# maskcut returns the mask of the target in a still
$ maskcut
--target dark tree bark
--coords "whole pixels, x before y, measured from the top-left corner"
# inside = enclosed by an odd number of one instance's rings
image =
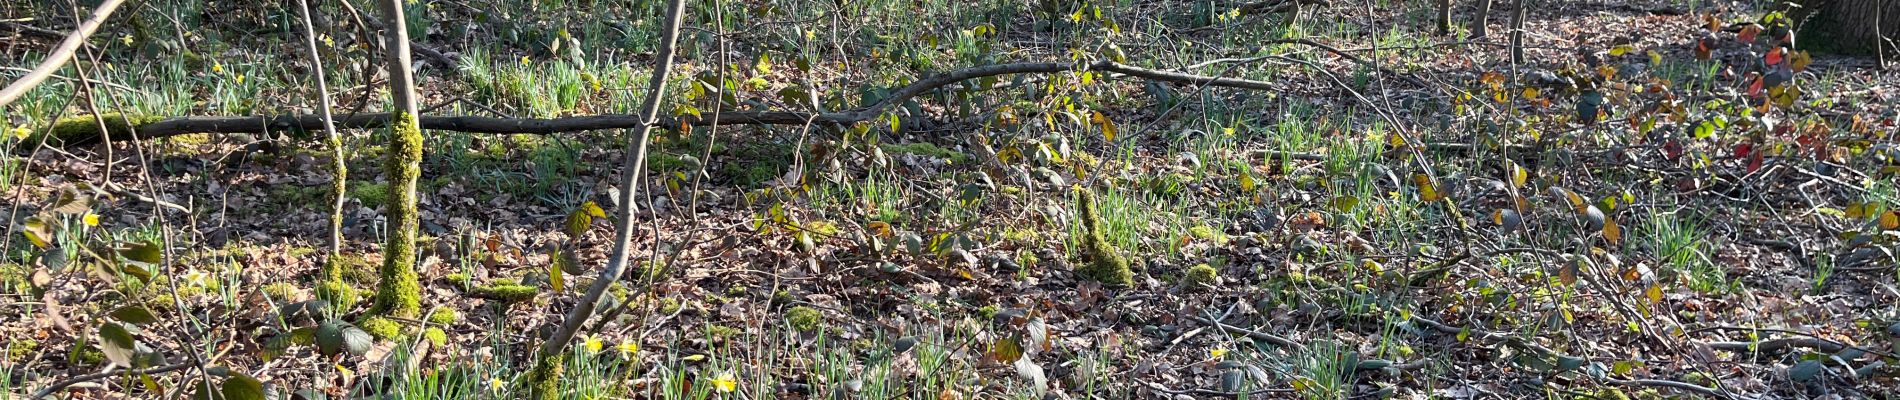
[[[1436,34],[1443,36],[1449,35],[1451,28],[1451,9],[1453,5],[1452,0],[1436,0],[1437,11],[1436,18]]]
[[[1900,0],[1800,0],[1801,7],[1794,8],[1790,13],[1798,27],[1795,43],[1801,48],[1822,52],[1852,55],[1874,55],[1891,54],[1896,50],[1894,39],[1900,36]]]
[[[1511,56],[1511,62],[1514,64],[1520,64],[1525,63],[1523,45],[1524,28],[1527,15],[1527,0],[1514,0],[1514,13],[1511,23],[1511,29],[1509,33],[1509,41]]]
[[[1483,38],[1488,35],[1487,22],[1492,8],[1493,0],[1477,0],[1478,7],[1471,23],[1471,31],[1470,38],[1475,39]]]

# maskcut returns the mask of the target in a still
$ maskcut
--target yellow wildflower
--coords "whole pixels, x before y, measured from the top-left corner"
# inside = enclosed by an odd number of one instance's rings
[[[638,343],[631,340],[624,340],[615,347],[623,357],[631,359],[635,356],[639,349]]]
[[[84,224],[89,227],[99,225],[99,215],[91,213],[84,214],[83,220]]]
[[[14,127],[11,132],[13,137],[19,140],[25,140],[31,135],[32,131],[28,128],[24,126]]]
[[[712,380],[714,387],[721,393],[728,393],[734,391],[736,388],[737,383],[736,379],[731,372],[722,372],[717,377]]]
[[[1228,353],[1228,349],[1222,348],[1214,348],[1210,350],[1210,357],[1215,359],[1221,358]]]
[[[223,68],[221,63],[214,63],[214,64],[211,68],[212,72],[217,73],[222,73],[224,69]]]
[[[596,336],[592,335],[588,335],[584,340],[584,348],[587,352],[592,353],[598,352],[602,350],[604,346],[603,341]]]

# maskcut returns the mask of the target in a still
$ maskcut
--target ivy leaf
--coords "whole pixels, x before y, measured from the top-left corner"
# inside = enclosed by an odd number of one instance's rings
[[[1663,294],[1660,285],[1656,284],[1649,284],[1645,290],[1645,296],[1646,298],[1652,306],[1659,304],[1663,298]]]

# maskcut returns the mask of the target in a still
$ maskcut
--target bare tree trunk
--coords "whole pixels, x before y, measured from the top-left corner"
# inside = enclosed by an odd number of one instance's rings
[[[332,111],[334,107],[327,84],[327,78],[316,39],[315,26],[307,0],[297,0],[296,5],[304,27],[305,41],[304,45],[312,63],[312,73],[315,77],[320,106],[319,112],[332,152],[332,167],[335,178],[332,187],[332,212],[330,217],[329,250],[320,272],[320,280],[317,290],[318,296],[334,305],[355,304],[357,291],[342,282],[343,268],[340,252],[342,241],[343,205],[345,201],[347,176],[346,156],[340,133],[335,126]]]
[[[1453,0],[1436,0],[1437,4],[1437,22],[1436,33],[1442,36],[1450,34],[1452,22],[1451,19]]]
[[[1478,6],[1477,11],[1471,23],[1471,33],[1470,38],[1475,39],[1483,38],[1488,35],[1487,23],[1493,4],[1493,0],[1478,0]]]
[[[315,30],[307,0],[297,0],[299,15],[304,25],[305,41],[305,49],[309,54],[312,65],[312,72],[317,87],[320,107],[318,111],[323,123],[323,129],[329,140],[333,151],[333,172],[336,176],[333,191],[329,256],[333,258],[339,254],[342,241],[341,227],[342,223],[342,207],[345,196],[347,169],[345,161],[345,151],[341,145],[340,135],[335,126],[332,111],[334,106],[330,96],[325,72],[316,39]]]
[[[588,290],[564,318],[561,326],[543,342],[539,349],[536,364],[529,374],[529,390],[532,397],[542,399],[559,399],[557,382],[562,372],[567,347],[580,328],[592,317],[600,299],[623,273],[629,261],[635,224],[637,195],[642,176],[652,129],[657,122],[661,100],[674,58],[685,7],[684,0],[669,0],[662,40],[656,54],[659,58],[651,75],[646,96],[640,111],[640,119],[645,122],[634,131],[639,143],[628,147],[624,157],[615,213],[615,247],[606,267],[601,271]]]
[[[400,317],[413,317],[420,314],[420,287],[414,265],[416,254],[414,246],[418,230],[417,191],[423,142],[420,130],[410,47],[407,33],[402,0],[380,0],[386,27],[385,44],[387,51],[386,61],[394,107],[391,113],[389,150],[384,172],[388,181],[390,195],[386,206],[387,240],[383,249],[385,259],[379,273],[380,280],[371,315],[388,315]]]
[[[1511,54],[1511,62],[1514,64],[1522,64],[1524,61],[1523,41],[1525,21],[1527,14],[1526,0],[1514,0],[1514,13],[1509,34],[1509,43]]]

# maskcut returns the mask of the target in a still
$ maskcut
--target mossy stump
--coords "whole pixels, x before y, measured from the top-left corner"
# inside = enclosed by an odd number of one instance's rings
[[[1085,237],[1081,251],[1081,256],[1084,263],[1076,270],[1081,276],[1112,286],[1129,286],[1135,281],[1128,259],[1124,256],[1112,245],[1105,238],[1096,194],[1090,189],[1079,189],[1079,200]]]

